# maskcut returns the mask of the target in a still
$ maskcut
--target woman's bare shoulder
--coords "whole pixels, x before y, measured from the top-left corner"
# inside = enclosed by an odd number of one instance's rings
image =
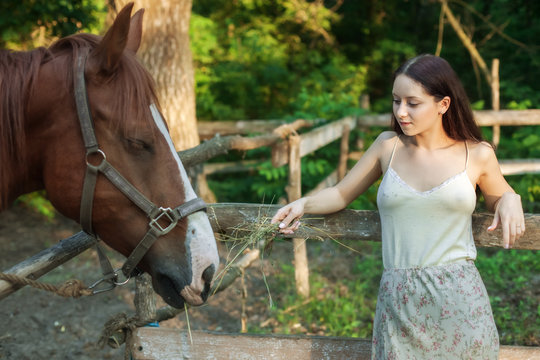
[[[393,146],[399,135],[396,132],[392,131],[384,131],[380,134],[379,134],[374,143],[374,145],[377,144],[377,145],[382,147]]]
[[[395,131],[387,130],[389,131],[384,131],[379,134],[377,138],[378,141],[379,139],[382,141],[386,140],[395,139],[398,135]]]
[[[384,131],[379,135],[375,141],[372,146],[374,149],[379,162],[384,173],[387,169],[390,157],[393,149],[399,136],[396,132],[392,131]]]
[[[473,160],[481,162],[486,162],[486,161],[496,159],[495,151],[491,144],[485,141],[479,142],[467,142],[470,150],[470,154]]]
[[[481,142],[473,143],[469,143],[470,155],[470,160],[471,168],[476,169],[476,173],[478,177],[488,174],[500,173],[500,169],[498,161],[493,146],[487,142],[483,141]]]

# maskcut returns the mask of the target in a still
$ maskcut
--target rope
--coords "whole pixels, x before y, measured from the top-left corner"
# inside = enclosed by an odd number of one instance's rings
[[[7,281],[15,285],[21,285],[23,286],[28,285],[38,289],[48,291],[64,297],[69,297],[78,298],[82,296],[88,296],[93,294],[93,291],[87,288],[81,280],[74,279],[66,281],[66,282],[58,286],[41,282],[17,275],[4,273],[0,273],[0,280]]]
[[[290,124],[283,124],[273,130],[273,133],[283,139],[292,134],[293,135],[298,135],[298,134],[294,126]]]
[[[125,342],[131,332],[137,328],[149,324],[149,322],[153,322],[153,320],[148,320],[144,321],[135,316],[128,317],[125,313],[119,313],[111,318],[105,323],[104,328],[98,341],[98,346],[102,348],[106,345],[108,345],[113,348],[118,348]],[[130,352],[126,350],[124,360],[131,360],[131,356]]]
[[[124,313],[119,313],[108,320],[105,324],[102,333],[98,342],[99,346],[102,347],[109,342],[110,338],[114,335],[119,332],[132,331],[137,327],[139,321],[137,317],[129,317]]]

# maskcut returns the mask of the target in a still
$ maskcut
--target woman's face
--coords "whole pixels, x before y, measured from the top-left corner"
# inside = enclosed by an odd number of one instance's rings
[[[433,129],[442,129],[442,115],[447,109],[450,103],[450,98],[445,96],[441,101],[437,101],[434,97],[426,93],[422,85],[405,75],[401,74],[396,77],[393,87],[393,113],[401,128],[404,134],[408,136],[414,136]]]

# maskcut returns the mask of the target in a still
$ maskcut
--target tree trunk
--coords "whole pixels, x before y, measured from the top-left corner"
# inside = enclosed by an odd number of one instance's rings
[[[192,0],[135,0],[134,12],[140,8],[144,8],[143,36],[138,56],[156,81],[158,97],[165,117],[168,123],[173,141],[178,151],[196,146],[200,142],[196,124],[195,103],[194,73],[189,38],[189,29]],[[115,6],[118,11],[133,0],[115,0]]]

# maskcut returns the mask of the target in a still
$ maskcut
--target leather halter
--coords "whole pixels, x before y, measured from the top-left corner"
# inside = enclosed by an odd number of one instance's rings
[[[152,202],[141,193],[128,181],[107,161],[105,153],[100,149],[95,135],[94,126],[89,108],[84,74],[87,52],[83,52],[77,58],[74,65],[74,92],[77,111],[86,150],[86,170],[83,187],[80,209],[80,223],[84,231],[97,238],[92,229],[92,215],[94,194],[97,177],[100,172],[127,197],[149,217],[149,229],[142,239],[129,256],[121,269],[127,280],[121,283],[117,280],[119,268],[115,271],[97,242],[98,252],[103,272],[104,278],[95,283],[92,288],[104,281],[110,283],[111,287],[104,290],[97,290],[93,293],[109,290],[128,281],[134,272],[137,265],[155,241],[160,237],[170,232],[182,218],[199,211],[206,209],[206,205],[202,199],[198,197],[188,201],[174,209],[159,207]],[[89,159],[98,157],[102,160],[96,165]],[[152,103],[151,110],[154,116],[159,113]]]

